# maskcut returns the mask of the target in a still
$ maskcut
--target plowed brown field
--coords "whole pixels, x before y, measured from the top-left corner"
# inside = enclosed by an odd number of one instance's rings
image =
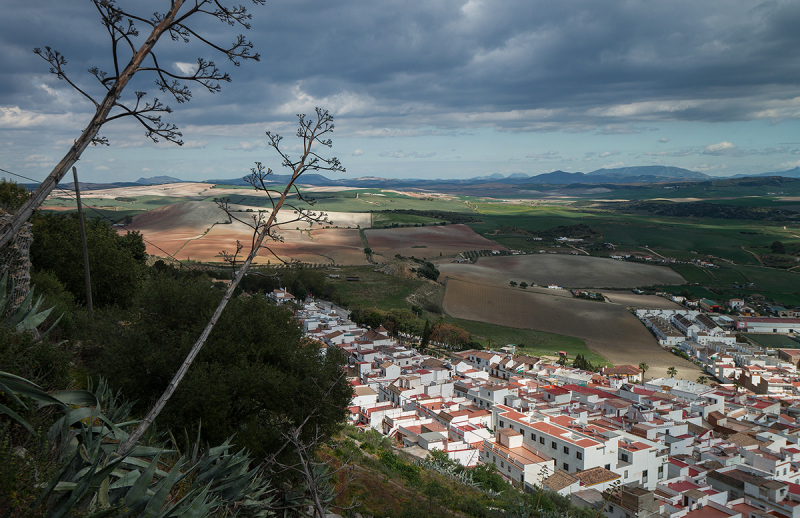
[[[496,324],[511,327],[532,329],[583,338],[590,349],[602,355],[615,365],[647,363],[650,368],[647,372],[647,377],[666,376],[667,369],[672,365],[677,369],[679,378],[693,380],[702,373],[696,366],[662,349],[648,329],[624,307],[620,305],[556,296],[524,290],[466,282],[458,279],[448,279],[444,302],[444,310],[453,317]]]
[[[218,262],[222,260],[220,251],[235,252],[237,239],[245,246],[238,257],[245,257],[249,253],[252,240],[252,230],[246,224],[236,221],[227,224],[228,218],[214,203],[202,202],[182,202],[151,210],[136,217],[131,225],[123,230],[136,230],[142,233],[147,240],[147,250],[149,254],[164,257],[167,253],[180,260],[190,259],[206,262]],[[310,263],[328,264],[367,265],[358,229],[321,228],[315,227],[311,230],[299,231],[295,228],[310,229],[306,223],[287,223],[276,232],[283,237],[283,242],[264,242],[272,251],[284,260],[292,260]],[[267,250],[262,250],[255,262],[264,264],[268,261],[275,263],[279,260]],[[341,216],[340,220],[348,221],[354,219],[343,213],[330,216]],[[282,221],[293,217],[291,211],[282,213]],[[238,213],[242,219],[247,218],[251,213]]]
[[[442,256],[452,256],[460,252],[472,250],[508,250],[494,241],[487,239],[474,232],[471,228],[465,225],[456,225],[413,227],[364,230],[371,249],[387,258],[392,258],[397,254],[410,257],[433,259]]]

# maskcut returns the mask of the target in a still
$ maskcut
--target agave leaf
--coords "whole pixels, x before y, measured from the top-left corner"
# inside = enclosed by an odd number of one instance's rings
[[[157,466],[158,460],[160,455],[156,455],[154,459],[141,475],[139,476],[123,499],[124,505],[130,509],[129,514],[139,510],[143,506],[144,502],[143,498],[145,497],[148,488],[151,483]]]
[[[6,372],[0,372],[0,378],[3,384],[3,391],[10,394],[12,393],[17,395],[31,398],[39,402],[39,407],[50,405],[57,405],[63,407],[63,403],[54,398],[40,387],[25,379]]]
[[[133,468],[140,468],[145,469],[149,468],[153,461],[148,461],[134,457],[130,455],[123,460],[123,465],[132,467]],[[161,477],[165,477],[169,474],[161,469],[156,468],[155,474]],[[167,452],[166,450],[163,451]]]
[[[106,475],[102,480],[98,489],[97,496],[98,501],[102,508],[106,509],[110,507],[109,498],[109,493],[110,477]],[[113,474],[113,470],[112,472],[109,474]]]
[[[63,317],[65,315],[62,313],[48,329],[39,335],[39,337],[35,340],[34,344],[44,339],[58,324]],[[58,344],[59,345],[65,342],[63,342],[63,341]],[[50,308],[51,310],[54,308]]]
[[[31,289],[16,311],[10,316],[7,320],[8,325],[15,328],[18,323],[26,316],[27,312],[27,308],[30,306],[33,295],[33,290]],[[13,279],[12,280],[12,293],[14,288]]]
[[[4,405],[0,404],[0,414],[4,414],[8,416],[12,419],[16,421],[27,430],[32,434],[35,434],[33,427],[24,419],[18,414],[9,408]]]
[[[163,478],[159,483],[155,489],[155,493],[149,502],[144,513],[147,516],[153,515],[160,511],[164,505],[168,496],[180,474],[180,467],[184,458],[181,457],[175,464],[167,477]]]
[[[39,312],[35,312],[33,308],[24,316],[14,329],[18,331],[32,331],[42,323],[43,323],[55,307]]]
[[[0,380],[0,391],[6,394],[15,402],[27,410],[28,407],[17,397],[13,390],[9,388]]]
[[[86,518],[104,518],[118,512],[119,510],[120,509],[110,508],[99,512],[88,515]]]
[[[169,453],[173,453],[173,450],[167,450],[162,448],[158,448],[138,445],[133,448],[129,453],[130,456],[143,457],[151,457],[160,453],[160,452]]]
[[[53,424],[51,428],[67,428],[81,420],[93,417],[96,412],[95,408],[87,407],[82,407],[74,410],[70,410]]]
[[[62,391],[53,393],[51,397],[65,405],[84,406],[92,406],[96,407],[99,406],[99,401],[95,394],[86,390],[75,390],[71,391]]]
[[[116,481],[110,485],[110,489],[117,489],[132,486],[141,475],[141,472],[137,470],[132,470],[127,473],[121,477]]]
[[[7,289],[8,271],[6,270],[0,280],[0,314],[4,310],[7,303],[10,297],[7,296]]]
[[[216,499],[212,498],[207,502],[210,487],[205,486],[197,495],[193,495],[191,501],[177,509],[178,510],[172,514],[177,518],[202,518],[210,514],[211,509],[216,505]],[[189,499],[187,494],[179,503]]]
[[[54,490],[59,492],[68,491],[72,491],[79,485],[75,482],[66,482],[62,481],[57,483],[54,488]]]

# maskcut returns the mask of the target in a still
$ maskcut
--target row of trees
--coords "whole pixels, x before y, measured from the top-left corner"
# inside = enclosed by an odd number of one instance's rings
[[[431,341],[444,344],[457,349],[472,343],[470,333],[454,324],[446,323],[442,318],[432,324],[429,319],[422,319],[413,310],[405,309],[393,309],[386,311],[372,307],[368,308],[357,307],[351,311],[350,319],[360,325],[372,328],[383,326],[393,337],[401,333],[421,337],[420,349],[425,349]]]

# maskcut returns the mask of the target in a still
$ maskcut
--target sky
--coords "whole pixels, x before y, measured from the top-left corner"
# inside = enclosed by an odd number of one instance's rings
[[[190,83],[193,99],[181,105],[157,89],[152,72],[137,72],[121,98],[129,102],[137,90],[158,98],[175,110],[163,118],[181,129],[185,145],[149,141],[136,123],[125,119],[109,122],[101,131],[111,145],[88,148],[77,165],[81,181],[114,182],[163,175],[192,180],[242,177],[258,161],[284,175],[275,151],[266,146],[266,130],[284,134],[283,149],[291,155],[297,150],[296,116],[322,106],[336,118],[332,149],[324,152],[339,158],[347,170],[331,178],[380,177],[403,178],[464,178],[494,174],[572,172],[629,166],[662,165],[681,167],[715,176],[783,171],[800,165],[800,2],[793,0],[756,1],[552,0],[413,0],[353,1],[267,0],[264,6],[242,0],[252,15],[250,31],[196,15],[185,22],[200,36],[219,45],[229,44],[242,32],[262,58],[237,66],[193,36],[188,43],[161,38],[154,50],[160,66],[172,72],[191,70],[198,57],[214,62],[233,79],[214,94]],[[0,168],[38,180],[45,178],[92,118],[93,104],[54,75],[32,49],[50,47],[64,54],[69,80],[91,95],[101,97],[105,90],[87,69],[113,70],[110,40],[91,1],[0,0],[0,164]],[[168,0],[117,0],[119,6],[144,19],[168,6]],[[149,30],[139,22],[140,43]]]

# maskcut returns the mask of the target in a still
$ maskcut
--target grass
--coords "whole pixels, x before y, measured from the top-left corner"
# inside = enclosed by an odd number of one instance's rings
[[[746,337],[764,347],[775,348],[800,348],[800,342],[786,335],[772,334],[741,333]]]
[[[330,279],[334,283],[343,303],[350,307],[374,307],[382,310],[411,308],[406,298],[419,288],[428,282],[421,279],[404,279],[373,271],[373,266],[363,266],[359,267],[343,267],[339,273],[341,279]],[[346,281],[345,276],[359,276],[361,281]]]
[[[336,212],[366,212],[401,209],[455,211],[460,212],[471,212],[465,203],[463,197],[455,196],[418,198],[379,189],[359,189],[334,192],[307,193],[316,200],[315,209]]]
[[[767,246],[776,240],[792,243],[800,242],[800,238],[794,237],[799,231],[775,222],[702,218],[681,218],[631,215],[593,209],[584,209],[561,206],[533,206],[520,204],[476,203],[483,222],[470,224],[475,231],[508,246],[530,251],[538,246],[534,243],[526,242],[518,235],[495,235],[490,232],[500,226],[510,226],[536,233],[557,226],[584,223],[600,231],[597,241],[614,243],[619,249],[649,247],[662,255],[683,259],[692,258],[691,250],[700,254],[724,258],[742,264],[759,265],[758,260],[748,251],[753,247]]]
[[[137,210],[133,209],[129,210],[115,210],[92,208],[88,208],[84,207],[84,216],[87,218],[99,218],[101,217],[112,223],[120,223],[128,215],[134,216],[145,211],[142,210]],[[77,213],[77,208],[64,211],[52,211],[60,214]],[[49,212],[45,209],[42,209],[46,212]]]
[[[659,288],[672,293],[679,293],[686,288],[692,295],[721,300],[732,298],[741,298],[757,293],[769,298],[779,304],[793,306],[800,305],[800,272],[780,270],[771,268],[743,265],[733,265],[711,269],[703,268],[693,265],[673,265],[672,269],[680,273],[691,285]]]
[[[594,364],[609,365],[608,361],[602,356],[590,350],[586,345],[585,341],[579,338],[533,330],[506,327],[493,324],[446,317],[446,321],[467,330],[472,336],[472,340],[478,342],[487,347],[498,348],[513,344],[517,346],[518,353],[536,356],[557,356],[557,351],[564,351],[568,353],[570,359],[574,359],[576,355],[581,354]]]
[[[372,228],[380,228],[389,227],[395,224],[402,226],[409,226],[417,224],[439,224],[442,220],[440,219],[417,215],[407,214],[399,214],[375,212],[372,216]]]

